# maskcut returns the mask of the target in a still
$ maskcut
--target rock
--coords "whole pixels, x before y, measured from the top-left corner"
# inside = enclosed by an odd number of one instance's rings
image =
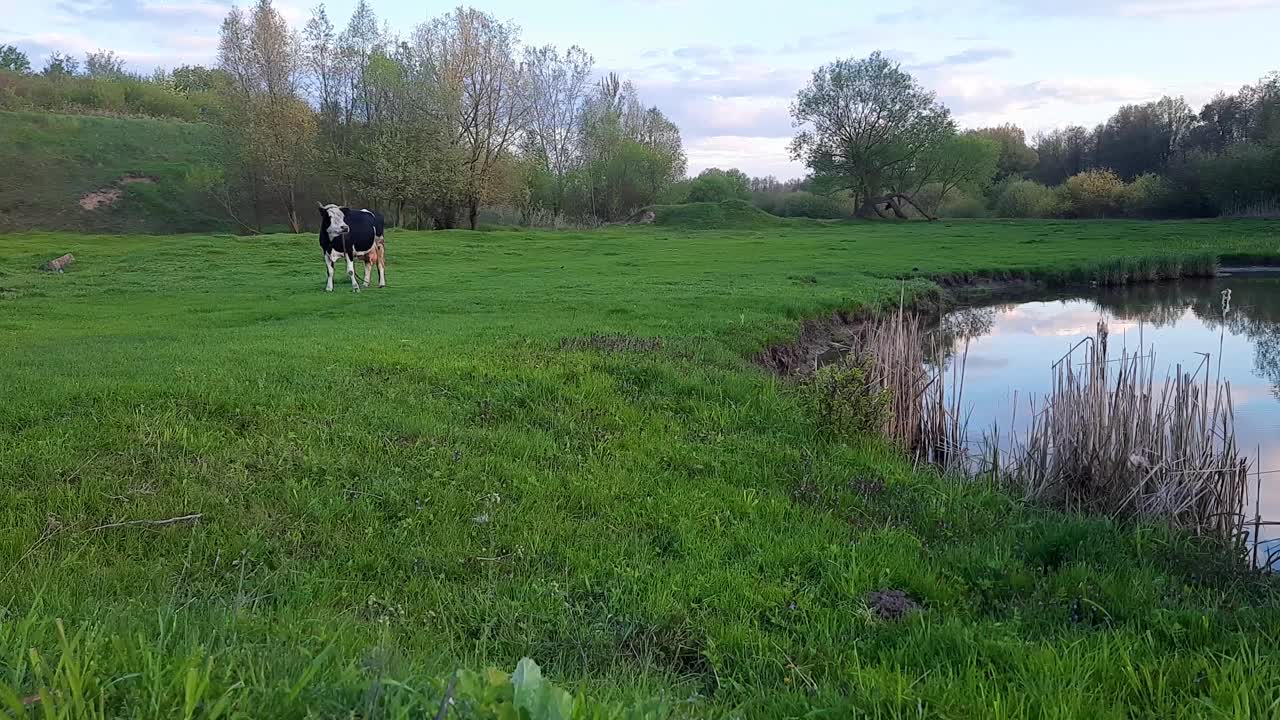
[[[75,256],[69,253],[47,262],[40,269],[51,272],[55,271],[61,273],[66,268],[75,262]]]

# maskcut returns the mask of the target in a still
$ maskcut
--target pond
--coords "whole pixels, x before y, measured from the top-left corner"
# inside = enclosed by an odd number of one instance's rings
[[[1262,475],[1261,512],[1264,520],[1280,520],[1280,274],[1249,273],[1202,280],[1096,289],[1015,302],[956,310],[943,318],[942,326],[955,336],[956,358],[962,355],[967,342],[961,406],[971,434],[980,434],[995,423],[1007,429],[1015,418],[1013,410],[1016,396],[1019,416],[1026,417],[1028,394],[1044,398],[1052,382],[1051,365],[1085,338],[1094,334],[1099,319],[1107,321],[1113,347],[1154,349],[1158,371],[1180,364],[1189,372],[1201,364],[1205,353],[1211,354],[1212,371],[1231,383],[1238,447],[1249,456],[1252,494],[1254,470],[1275,471]],[[1280,546],[1280,527],[1268,527],[1260,533],[1268,545]],[[1230,311],[1223,317],[1221,291],[1231,289]]]

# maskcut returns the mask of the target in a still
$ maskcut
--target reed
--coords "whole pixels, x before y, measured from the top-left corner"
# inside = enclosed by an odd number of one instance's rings
[[[895,313],[868,325],[860,337],[860,348],[867,366],[867,379],[872,393],[888,396],[888,411],[885,418],[884,434],[920,460],[949,469],[963,461],[966,428],[961,419],[960,403],[962,395],[965,354],[946,362],[949,346],[944,346],[936,334],[925,330],[919,318],[900,307]]]
[[[1246,520],[1243,513],[1248,481],[1248,461],[1235,442],[1234,415],[1229,382],[1212,376],[1209,355],[1191,372],[1179,366],[1164,376],[1157,374],[1155,353],[1148,348],[1124,349],[1114,358],[1106,325],[1100,321],[1095,336],[1086,339],[1053,366],[1053,386],[1047,397],[1029,402],[1030,420],[1026,430],[1006,433],[1004,443],[995,429],[983,441],[984,472],[1031,500],[1068,510],[1121,517],[1160,518],[1194,533],[1235,540],[1243,538]]]
[[[949,333],[926,331],[919,318],[901,308],[864,329],[858,349],[871,393],[886,398],[883,434],[922,461],[970,476],[987,476],[1031,501],[1070,511],[1119,517],[1158,518],[1197,534],[1242,541],[1251,521],[1244,516],[1248,479],[1248,460],[1236,445],[1230,383],[1213,376],[1210,355],[1189,372],[1180,365],[1168,374],[1157,374],[1155,354],[1150,348],[1122,349],[1116,357],[1105,323],[1052,367],[1053,385],[1047,396],[1027,402],[1030,417],[1021,428],[1016,421],[1006,432],[996,426],[971,443],[962,404],[968,344]]]

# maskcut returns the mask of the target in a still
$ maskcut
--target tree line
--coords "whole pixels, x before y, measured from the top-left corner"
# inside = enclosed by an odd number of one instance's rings
[[[221,130],[212,165],[192,168],[188,181],[219,202],[246,231],[283,217],[295,231],[305,225],[313,197],[382,208],[394,224],[412,227],[475,227],[482,208],[504,207],[514,223],[543,225],[592,224],[622,220],[648,204],[742,199],[776,215],[816,217],[1188,217],[1280,213],[1280,73],[1231,93],[1219,93],[1197,113],[1181,97],[1125,106],[1093,129],[1073,125],[1029,138],[1016,124],[963,130],[935,95],[882,53],[822,65],[796,97],[790,111],[799,131],[791,145],[791,156],[809,169],[802,179],[753,178],[736,169],[712,168],[688,179],[679,130],[658,108],[644,105],[632,84],[612,74],[596,78],[592,57],[584,49],[522,46],[518,27],[472,8],[459,8],[399,35],[382,26],[367,1],[361,0],[343,30],[335,27],[321,4],[302,28],[290,28],[269,0],[259,0],[249,11],[232,10],[222,24],[217,66],[184,66],[143,77],[127,73],[120,58],[107,50],[88,54],[83,62],[55,53],[38,73],[16,48],[0,45],[0,108],[30,106],[64,110],[77,107],[209,121]]]
[[[0,50],[8,80],[0,76],[0,107],[42,105],[40,93],[94,108],[111,102],[95,95],[130,83],[162,87],[176,98],[169,112],[142,112],[210,121],[220,129],[213,164],[191,170],[189,181],[213,197],[244,230],[255,231],[274,219],[283,219],[294,232],[311,223],[315,198],[383,209],[392,224],[411,227],[476,227],[482,207],[515,207],[523,224],[593,224],[620,220],[651,203],[685,174],[686,161],[679,130],[658,108],[644,104],[632,83],[612,73],[595,79],[593,57],[580,47],[523,46],[518,26],[465,6],[420,24],[405,36],[391,31],[362,0],[343,29],[337,29],[321,4],[302,28],[292,28],[269,0],[258,0],[249,10],[232,9],[221,25],[216,67],[187,66],[148,77],[129,76],[115,55],[95,53],[82,66],[59,54],[37,75],[16,49]],[[132,110],[122,96],[120,111]]]
[[[792,156],[811,170],[802,187],[789,189],[809,201],[792,203],[815,216],[921,216],[1080,217],[1185,217],[1280,214],[1280,74],[1274,73],[1233,93],[1219,93],[1197,113],[1181,98],[1164,97],[1154,102],[1127,105],[1091,130],[1076,125],[1040,134],[1028,142],[1025,132],[1013,124],[960,131],[944,104],[894,62],[877,52],[865,59],[839,60],[818,69],[792,105],[792,117],[801,128],[791,146]],[[754,193],[757,204],[767,209],[789,193],[772,188]],[[848,196],[841,207],[812,201],[834,194]]]

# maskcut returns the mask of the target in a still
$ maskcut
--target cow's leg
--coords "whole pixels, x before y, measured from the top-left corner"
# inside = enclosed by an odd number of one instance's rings
[[[331,292],[333,289],[334,265],[334,259],[331,253],[325,251],[324,256],[327,272],[326,291]]]
[[[358,281],[357,282],[352,253],[347,253],[346,258],[347,270],[349,278],[351,282],[353,292],[360,292],[360,287]]]
[[[379,238],[378,249],[378,259],[377,257],[379,276],[379,287],[385,287],[385,243]]]
[[[364,265],[364,274],[363,287],[368,288],[370,285],[371,273],[373,265],[373,261],[370,254],[365,256],[363,259]]]

